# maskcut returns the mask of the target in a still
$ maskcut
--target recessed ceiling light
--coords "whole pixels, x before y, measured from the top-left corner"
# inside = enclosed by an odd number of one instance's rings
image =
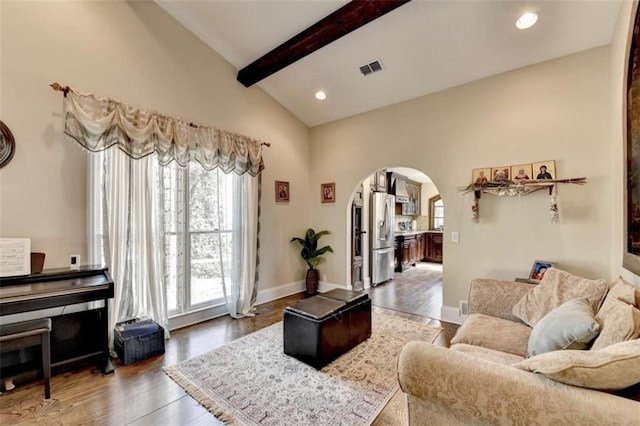
[[[516,22],[516,27],[519,29],[527,29],[531,27],[536,23],[538,19],[538,15],[536,13],[532,12],[527,12],[520,16]]]
[[[323,91],[319,91],[315,93],[315,98],[319,100],[325,100],[326,98],[326,93]]]

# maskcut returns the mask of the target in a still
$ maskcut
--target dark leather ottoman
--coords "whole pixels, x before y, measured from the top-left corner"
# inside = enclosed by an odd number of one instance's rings
[[[371,301],[366,293],[347,290],[337,289],[306,299],[301,300],[284,310],[284,353],[294,357],[314,367],[319,369],[371,336]]]

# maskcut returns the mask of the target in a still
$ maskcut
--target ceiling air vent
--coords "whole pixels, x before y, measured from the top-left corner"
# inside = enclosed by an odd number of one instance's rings
[[[378,60],[373,61],[373,62],[363,65],[359,67],[360,71],[363,76],[366,76],[373,73],[381,71],[384,69],[382,63]]]

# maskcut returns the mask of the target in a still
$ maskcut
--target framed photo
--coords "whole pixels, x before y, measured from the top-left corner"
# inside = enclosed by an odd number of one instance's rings
[[[496,182],[509,181],[511,178],[511,166],[502,166],[500,167],[491,168],[491,176],[488,180]]]
[[[288,202],[291,200],[289,199],[290,193],[289,182],[283,181],[275,181],[275,196],[276,202]]]
[[[554,160],[550,160],[546,161],[533,163],[533,179],[557,179],[556,171],[555,162]]]
[[[553,262],[536,260],[533,265],[529,277],[529,282],[539,283],[542,279],[547,270],[555,265]]]
[[[626,108],[626,137],[625,162],[619,166],[625,169],[623,188],[624,194],[624,220],[623,267],[636,275],[640,275],[640,186],[637,179],[640,173],[640,44],[636,35],[631,38],[628,55],[627,78],[625,84],[624,96]],[[634,35],[638,34],[640,26],[640,13],[636,13],[633,31]]]
[[[334,203],[335,201],[335,183],[324,183],[322,184],[321,185],[321,202],[324,203]]]
[[[477,168],[472,170],[472,183],[477,186],[482,186],[486,185],[491,178],[491,168]]]
[[[522,164],[516,165],[511,166],[511,172],[512,180],[517,183],[517,182],[524,181],[532,179],[533,173],[533,169],[532,164]]]

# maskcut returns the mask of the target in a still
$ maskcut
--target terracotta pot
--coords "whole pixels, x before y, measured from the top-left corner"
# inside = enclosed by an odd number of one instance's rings
[[[318,270],[314,269],[308,269],[306,276],[306,291],[307,295],[313,295],[317,294],[318,290],[319,274]]]

